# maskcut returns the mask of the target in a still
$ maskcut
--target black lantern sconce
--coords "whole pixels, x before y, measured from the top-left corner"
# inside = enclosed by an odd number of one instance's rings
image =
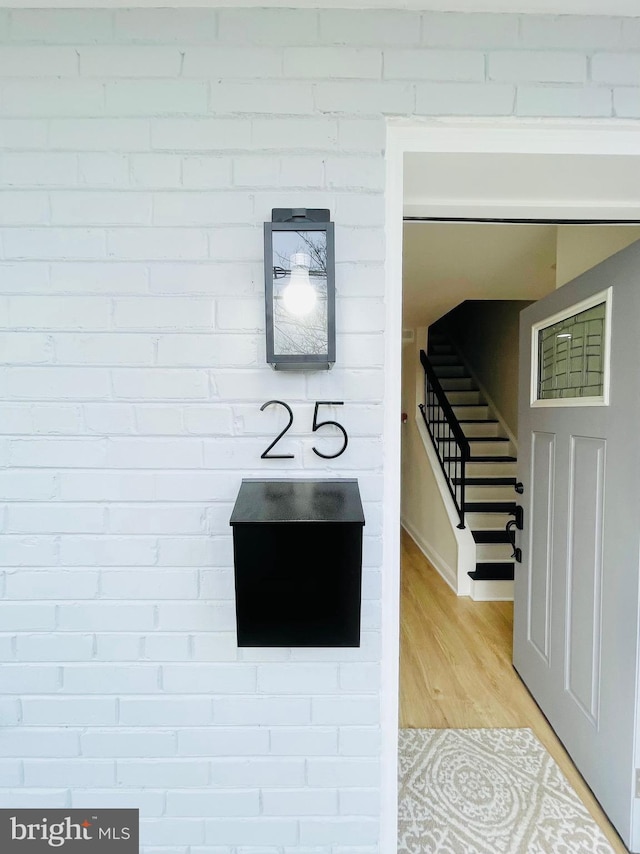
[[[329,209],[295,209],[272,209],[272,221],[264,224],[265,250],[265,284],[267,361],[276,370],[328,370],[335,363],[335,282],[334,225],[330,220]]]

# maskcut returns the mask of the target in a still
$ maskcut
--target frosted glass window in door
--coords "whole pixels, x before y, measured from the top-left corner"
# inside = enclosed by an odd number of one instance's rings
[[[538,330],[538,359],[537,400],[553,400],[571,398],[602,398],[604,390],[606,301]]]

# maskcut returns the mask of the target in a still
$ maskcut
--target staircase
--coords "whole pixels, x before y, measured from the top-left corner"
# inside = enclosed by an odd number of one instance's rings
[[[441,335],[429,333],[428,357],[457,419],[469,443],[471,455],[465,470],[465,500],[464,504],[465,524],[470,527],[476,546],[476,568],[467,574],[475,581],[512,581],[514,577],[514,566],[512,538],[506,526],[517,514],[514,490],[516,482],[516,459],[514,446],[493,414],[490,407],[482,398],[481,392],[450,342]],[[460,483],[460,478],[453,478],[454,484]],[[444,461],[450,460],[445,451]]]

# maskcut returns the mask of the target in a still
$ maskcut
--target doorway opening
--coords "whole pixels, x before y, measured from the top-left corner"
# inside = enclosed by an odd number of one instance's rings
[[[383,600],[383,766],[383,851],[395,851],[397,826],[397,785],[396,781],[398,701],[397,689],[398,657],[399,574],[397,521],[400,514],[400,479],[391,471],[394,459],[399,462],[400,426],[397,414],[400,407],[401,311],[400,284],[401,278],[402,214],[460,218],[575,219],[581,222],[604,216],[608,219],[637,220],[640,209],[640,188],[625,184],[626,195],[618,188],[607,194],[605,186],[589,197],[593,183],[585,194],[571,184],[563,161],[569,154],[574,165],[576,155],[602,158],[595,164],[605,166],[605,161],[629,177],[631,158],[640,155],[636,123],[600,122],[569,123],[547,122],[444,121],[390,125],[388,131],[387,233],[388,279],[387,305],[385,446],[387,450],[385,517],[385,570]],[[425,175],[432,192],[417,202],[403,192],[402,175],[408,176],[411,155],[427,157]],[[515,174],[506,166],[513,166],[518,180],[512,181],[512,193],[503,196],[482,180],[506,173]],[[553,187],[531,178],[546,171],[556,179]],[[493,155],[495,168],[487,170],[484,166]],[[418,185],[411,180],[414,191]]]

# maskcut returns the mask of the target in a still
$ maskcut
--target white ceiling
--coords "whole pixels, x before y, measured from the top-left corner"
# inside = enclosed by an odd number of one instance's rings
[[[21,8],[64,8],[197,7],[290,7],[307,8],[357,8],[418,9],[424,11],[477,12],[541,14],[627,16],[640,17],[640,5],[638,0],[0,0],[0,7]]]

